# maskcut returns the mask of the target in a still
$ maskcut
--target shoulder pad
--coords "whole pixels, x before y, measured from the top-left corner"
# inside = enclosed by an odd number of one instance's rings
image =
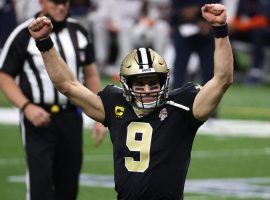
[[[118,94],[123,93],[123,89],[113,84],[110,84],[106,86],[103,90],[105,92]]]
[[[174,95],[179,93],[183,93],[189,91],[199,91],[202,87],[201,85],[190,82],[189,82],[185,84],[180,88],[175,89],[170,92],[170,95]]]

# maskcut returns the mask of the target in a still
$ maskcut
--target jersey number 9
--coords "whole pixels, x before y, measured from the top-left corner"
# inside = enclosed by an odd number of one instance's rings
[[[137,122],[131,122],[127,128],[127,135],[126,144],[130,151],[136,151],[140,153],[140,159],[139,161],[135,161],[133,157],[125,157],[125,165],[128,171],[135,172],[143,172],[149,167],[150,155],[150,150],[152,135],[153,129],[149,123]],[[140,133],[142,136],[141,140],[136,140],[136,137],[135,139],[137,133]]]

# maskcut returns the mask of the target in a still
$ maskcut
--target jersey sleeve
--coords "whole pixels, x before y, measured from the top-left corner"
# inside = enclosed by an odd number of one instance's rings
[[[89,33],[88,32],[87,37],[88,43],[86,47],[86,56],[85,63],[83,64],[87,65],[92,63],[95,62],[95,56],[93,43],[93,39],[91,34]]]
[[[30,37],[25,30],[21,31],[17,34],[16,28],[11,34],[5,44],[1,53],[0,58],[0,70],[5,73],[11,75],[9,76],[15,77],[20,73],[23,68],[23,65],[27,56],[27,50],[26,52],[27,44],[28,42]]]
[[[172,91],[171,95],[170,96],[173,101],[189,108],[188,115],[188,116],[193,122],[197,123],[202,124],[203,122],[195,118],[193,114],[193,105],[195,98],[199,91],[200,91],[201,87],[199,84],[191,83],[191,82],[184,85],[184,86],[178,89]]]
[[[114,114],[114,108],[117,103],[118,102],[123,98],[122,93],[122,89],[114,85],[108,85],[100,92],[98,94],[100,97],[102,101],[105,111],[105,119],[103,123],[106,127],[110,126],[112,117]]]
[[[84,46],[85,55],[85,59],[83,65],[84,66],[91,64],[94,62],[95,62],[95,55],[94,51],[93,40],[92,33],[88,31],[82,26],[79,24],[77,24],[77,28],[81,31],[87,41],[87,43],[85,47]]]

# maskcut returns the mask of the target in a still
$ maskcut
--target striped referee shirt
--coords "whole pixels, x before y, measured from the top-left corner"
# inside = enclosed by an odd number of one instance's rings
[[[17,27],[10,35],[4,46],[0,56],[0,70],[5,73],[13,77],[17,77],[18,84],[25,96],[32,102],[38,104],[55,104],[64,105],[68,102],[67,98],[56,90],[51,82],[47,73],[40,53],[35,44],[35,40],[31,36],[28,30],[28,26],[35,18],[31,18]],[[55,47],[61,56],[79,80],[82,80],[82,67],[90,64],[94,62],[94,55],[92,42],[89,38],[86,30],[74,20],[68,17],[65,27],[57,33],[53,32],[51,35]]]

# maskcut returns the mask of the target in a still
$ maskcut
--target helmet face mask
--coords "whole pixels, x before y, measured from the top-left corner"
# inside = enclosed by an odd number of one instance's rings
[[[144,48],[140,48],[132,51],[131,53],[126,56],[122,63],[120,71],[120,81],[122,84],[124,91],[124,95],[127,101],[133,106],[144,109],[152,109],[159,106],[163,104],[168,95],[169,74],[169,70],[165,61],[161,56],[151,49]],[[133,86],[136,82],[143,80],[143,83],[149,84],[151,89],[151,81],[156,80],[155,84],[159,86],[158,89],[150,90],[150,92],[140,91],[136,91]],[[151,101],[146,99],[151,99]]]
[[[146,109],[151,109],[159,106],[163,104],[163,102],[164,98],[161,98],[163,92],[161,91],[157,92],[145,93],[140,93],[132,91],[133,92],[131,92],[134,97],[134,101],[136,107]],[[153,100],[154,101],[146,102],[145,101],[145,96],[143,95],[151,95],[151,97]]]

